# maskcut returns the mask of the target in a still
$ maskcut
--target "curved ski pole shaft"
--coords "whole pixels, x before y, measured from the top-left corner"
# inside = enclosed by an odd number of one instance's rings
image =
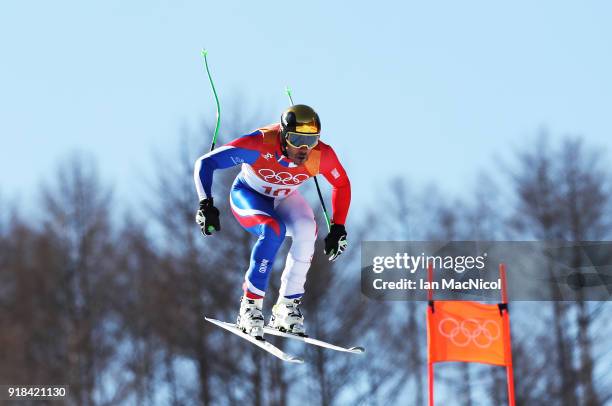
[[[316,175],[313,177],[316,187],[320,202],[324,215],[328,231],[328,233],[331,229],[331,223],[329,215],[326,208],[320,188]],[[290,101],[291,105],[294,105],[291,89],[287,86],[286,86],[285,90],[288,97]]]
[[[210,151],[214,150],[217,138],[220,125],[220,118],[221,112],[219,100],[210,71],[208,66],[207,57],[207,51],[204,49],[202,49],[201,54],[204,59],[204,63],[205,67],[213,92],[215,98],[216,106],[216,124],[212,141]]]

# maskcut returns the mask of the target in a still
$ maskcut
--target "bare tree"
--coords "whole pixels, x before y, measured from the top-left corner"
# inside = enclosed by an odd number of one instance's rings
[[[69,157],[59,168],[56,186],[43,186],[44,232],[50,244],[60,257],[63,268],[60,275],[62,281],[60,290],[61,298],[60,306],[55,309],[58,314],[59,321],[69,331],[65,345],[72,392],[80,404],[93,404],[103,399],[96,399],[96,391],[101,388],[100,378],[113,352],[112,344],[107,341],[108,334],[113,328],[108,316],[111,307],[107,289],[112,281],[114,269],[112,262],[114,249],[109,215],[111,191],[100,182],[95,164],[90,156],[80,153]]]
[[[554,240],[560,238],[560,227],[559,222],[562,214],[561,209],[557,203],[558,199],[554,165],[555,157],[551,149],[546,134],[541,134],[534,146],[523,151],[518,154],[519,167],[513,178],[517,199],[517,206],[512,222],[514,228],[520,232],[525,239],[534,238],[540,240]],[[566,405],[576,405],[578,401],[575,389],[575,371],[572,358],[571,341],[567,332],[568,323],[566,319],[569,304],[555,300],[552,304],[552,320],[554,327],[556,367],[559,373],[547,375],[553,394],[558,393],[559,401]],[[553,277],[552,264],[549,264],[548,274]]]
[[[585,150],[582,140],[566,138],[559,149],[552,149],[546,135],[541,135],[534,146],[519,153],[519,168],[514,177],[514,181],[518,204],[513,219],[514,228],[526,238],[534,237],[543,240],[585,241],[608,238],[610,219],[608,215],[610,206],[609,195],[610,177],[602,168],[601,154]],[[554,328],[556,371],[547,373],[550,395],[558,398],[560,403],[566,405],[584,404],[589,405],[599,405],[599,398],[595,388],[593,376],[594,362],[590,332],[595,321],[592,315],[593,306],[586,301],[580,288],[577,292],[578,298],[575,302],[552,301],[552,323]],[[575,251],[573,257],[567,260],[576,271],[585,265]],[[554,276],[552,264],[548,267],[550,276]],[[576,315],[575,324],[571,320],[572,313]],[[556,298],[560,296],[558,291],[552,293]]]
[[[73,154],[59,167],[55,183],[45,183],[37,216],[28,216],[29,223],[14,215],[1,242],[3,287],[0,291],[0,299],[3,303],[0,320],[5,327],[6,361],[0,369],[4,381],[26,384],[70,384],[71,398],[75,404],[91,404],[102,403],[106,400],[101,379],[115,352],[109,338],[114,327],[110,315],[110,295],[114,270],[112,265],[113,237],[109,216],[110,204],[110,191],[100,182],[94,163],[84,155]]]
[[[610,210],[610,177],[601,167],[601,154],[597,152],[587,151],[580,139],[565,139],[559,154],[562,158],[560,172],[560,199],[559,204],[563,211],[564,226],[563,235],[565,240],[574,241],[601,240],[610,236],[610,218],[608,214]],[[584,290],[578,288],[576,304],[578,308],[576,313],[577,341],[580,352],[580,364],[578,372],[578,376],[582,389],[582,399],[585,405],[599,405],[599,398],[594,385],[594,365],[590,332],[594,320],[591,314],[591,307],[584,296]],[[584,263],[584,259],[578,250],[574,248],[570,262],[573,269],[578,270],[582,267],[591,265]]]

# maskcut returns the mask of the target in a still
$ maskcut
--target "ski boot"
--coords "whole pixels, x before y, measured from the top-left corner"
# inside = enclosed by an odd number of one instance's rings
[[[243,332],[259,340],[263,340],[264,330],[264,318],[262,313],[263,299],[251,299],[244,296],[241,299],[240,309],[236,324]]]
[[[273,307],[272,310],[272,315],[268,325],[280,331],[306,337],[304,326],[304,318],[298,306],[302,303],[300,298],[293,299],[289,299],[281,296]]]

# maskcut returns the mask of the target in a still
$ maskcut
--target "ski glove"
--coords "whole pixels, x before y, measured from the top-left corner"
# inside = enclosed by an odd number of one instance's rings
[[[325,239],[325,254],[329,256],[329,261],[335,261],[339,255],[341,255],[347,247],[348,243],[346,239],[347,235],[344,225],[340,224],[332,224],[330,228],[330,232]]]
[[[213,231],[220,231],[219,211],[213,204],[213,197],[201,200],[199,209],[196,214],[195,219],[196,223],[200,226],[202,234],[205,236],[211,235]]]

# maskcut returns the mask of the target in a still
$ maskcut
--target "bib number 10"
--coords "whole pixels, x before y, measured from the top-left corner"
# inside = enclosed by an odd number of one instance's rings
[[[288,195],[291,191],[291,189],[289,188],[275,188],[268,186],[263,186],[264,192],[267,195],[273,196],[275,197],[284,196]]]

